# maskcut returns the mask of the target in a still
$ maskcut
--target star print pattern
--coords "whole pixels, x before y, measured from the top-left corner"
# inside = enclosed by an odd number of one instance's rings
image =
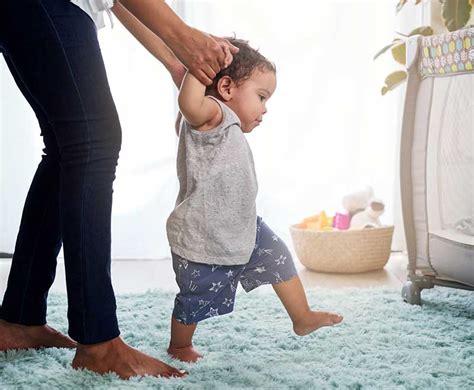
[[[275,261],[277,265],[282,265],[286,262],[284,261],[288,258],[286,256],[280,255],[281,256],[277,259],[273,261]]]
[[[274,250],[270,249],[259,248],[257,251],[258,256],[262,256],[263,254],[270,255],[271,255],[273,251]]]
[[[218,292],[223,286],[221,282],[220,281],[217,283],[212,282],[212,285],[210,289],[209,290],[209,291],[213,291]]]
[[[280,283],[284,281],[283,280],[280,275],[279,272],[274,272],[273,275],[274,273],[276,283]]]
[[[192,281],[190,281],[189,288],[189,290],[193,292],[197,290],[198,286],[197,284]]]
[[[253,288],[253,284],[250,280],[246,279],[241,279],[241,283],[244,289],[247,290],[251,290]]]
[[[297,275],[291,255],[285,243],[262,221],[258,226],[258,232],[255,246],[248,263],[240,265],[224,265],[197,263],[183,258],[173,253],[173,265],[181,291],[176,296],[173,316],[180,322],[184,324],[196,323],[208,318],[222,315],[233,311],[234,307],[237,285],[240,283],[244,290],[248,292],[262,285],[280,283]]]
[[[185,259],[180,257],[178,260],[180,264],[180,268],[181,267],[185,269],[187,269],[187,268],[189,264],[188,260]]]
[[[207,305],[211,302],[209,301],[205,301],[201,299],[198,303],[200,307],[208,306]]]
[[[228,306],[226,307],[230,307],[234,303],[232,299],[228,298],[225,298],[222,304]]]
[[[182,311],[183,312],[181,312],[177,315],[175,315],[175,317],[178,321],[182,323],[186,323],[186,313]]]
[[[217,316],[219,315],[218,310],[217,308],[212,308],[212,306],[207,314],[206,312],[206,316],[213,317],[213,316]]]

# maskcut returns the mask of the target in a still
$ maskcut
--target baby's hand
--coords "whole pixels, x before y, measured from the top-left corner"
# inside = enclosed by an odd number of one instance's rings
[[[221,47],[225,54],[224,65],[224,69],[226,68],[232,63],[233,59],[233,54],[234,54],[238,53],[239,49],[235,46],[231,44],[228,40],[223,38],[212,36],[217,42]]]

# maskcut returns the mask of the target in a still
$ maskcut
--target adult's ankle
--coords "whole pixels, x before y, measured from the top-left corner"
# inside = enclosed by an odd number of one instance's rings
[[[111,351],[117,348],[124,343],[119,336],[115,338],[104,342],[92,344],[82,344],[78,343],[77,348],[77,353],[93,357],[99,357],[107,355]]]

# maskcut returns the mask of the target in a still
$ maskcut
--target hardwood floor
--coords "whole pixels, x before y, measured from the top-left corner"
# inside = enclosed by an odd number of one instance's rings
[[[334,289],[352,287],[359,288],[378,287],[401,288],[406,279],[407,255],[402,253],[392,253],[388,263],[382,270],[358,274],[334,274],[318,273],[308,270],[297,261],[296,265],[301,279],[306,289],[321,287]],[[174,291],[177,289],[170,259],[163,259],[159,260],[113,260],[112,265],[112,272],[115,294],[128,293],[137,293],[158,288]],[[0,297],[2,297],[6,288],[11,261],[7,259],[0,259]],[[59,261],[56,278],[51,291],[62,292],[66,291],[63,261]]]

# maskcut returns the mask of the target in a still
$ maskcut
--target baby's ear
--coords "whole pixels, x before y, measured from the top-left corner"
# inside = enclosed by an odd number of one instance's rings
[[[233,80],[228,76],[224,76],[218,81],[217,86],[217,91],[222,98],[226,101],[230,101],[232,98],[233,90],[235,86],[235,84]]]

